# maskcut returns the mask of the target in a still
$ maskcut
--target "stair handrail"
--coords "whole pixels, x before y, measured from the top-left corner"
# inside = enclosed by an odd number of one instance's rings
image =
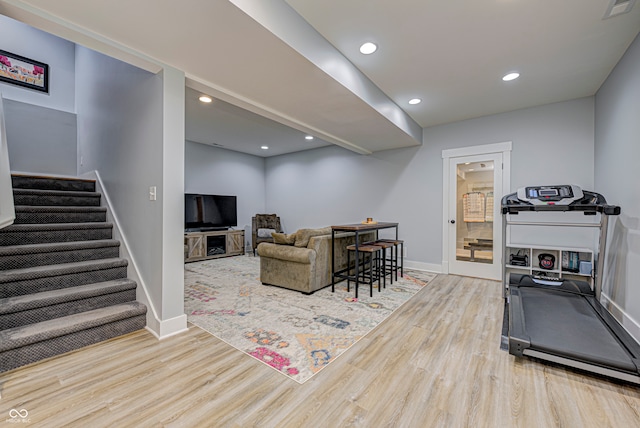
[[[0,92],[0,229],[13,224],[15,217],[15,212],[11,176],[7,142],[4,114],[3,101],[2,95]]]

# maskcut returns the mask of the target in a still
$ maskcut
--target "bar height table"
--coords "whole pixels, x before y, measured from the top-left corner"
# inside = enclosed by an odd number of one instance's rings
[[[395,228],[395,239],[398,240],[398,223],[386,222],[379,222],[375,223],[361,223],[342,225],[331,226],[332,232],[332,260],[331,264],[332,280],[332,292],[335,292],[335,286],[336,278],[341,279],[350,279],[355,281],[355,296],[357,299],[358,293],[359,279],[359,254],[358,250],[359,242],[359,234],[362,232],[376,231],[376,235],[379,230],[386,229]],[[349,276],[350,267],[348,266],[344,269],[338,272],[335,271],[335,232],[355,232],[355,275],[352,277]]]

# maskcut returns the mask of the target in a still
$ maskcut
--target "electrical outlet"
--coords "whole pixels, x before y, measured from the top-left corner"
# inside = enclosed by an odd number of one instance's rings
[[[149,189],[149,199],[150,201],[154,201],[157,199],[156,186],[151,186]]]

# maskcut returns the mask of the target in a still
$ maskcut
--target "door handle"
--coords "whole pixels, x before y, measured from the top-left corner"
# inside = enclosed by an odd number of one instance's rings
[[[452,224],[455,224],[455,220],[451,219],[453,220],[450,220],[451,225]]]

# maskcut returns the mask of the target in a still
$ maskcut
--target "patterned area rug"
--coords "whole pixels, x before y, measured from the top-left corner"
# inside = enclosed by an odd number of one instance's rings
[[[360,285],[358,300],[354,299],[353,284],[349,293],[346,289],[346,281],[336,285],[336,292],[332,294],[330,286],[311,295],[271,286],[263,286],[259,279],[259,257],[238,256],[185,264],[185,310],[189,321],[227,343],[266,364],[302,384],[326,366],[384,320],[437,275],[430,273],[405,269],[405,276],[391,285],[387,279],[387,286],[380,292],[374,287],[373,299],[369,297],[369,286]]]

